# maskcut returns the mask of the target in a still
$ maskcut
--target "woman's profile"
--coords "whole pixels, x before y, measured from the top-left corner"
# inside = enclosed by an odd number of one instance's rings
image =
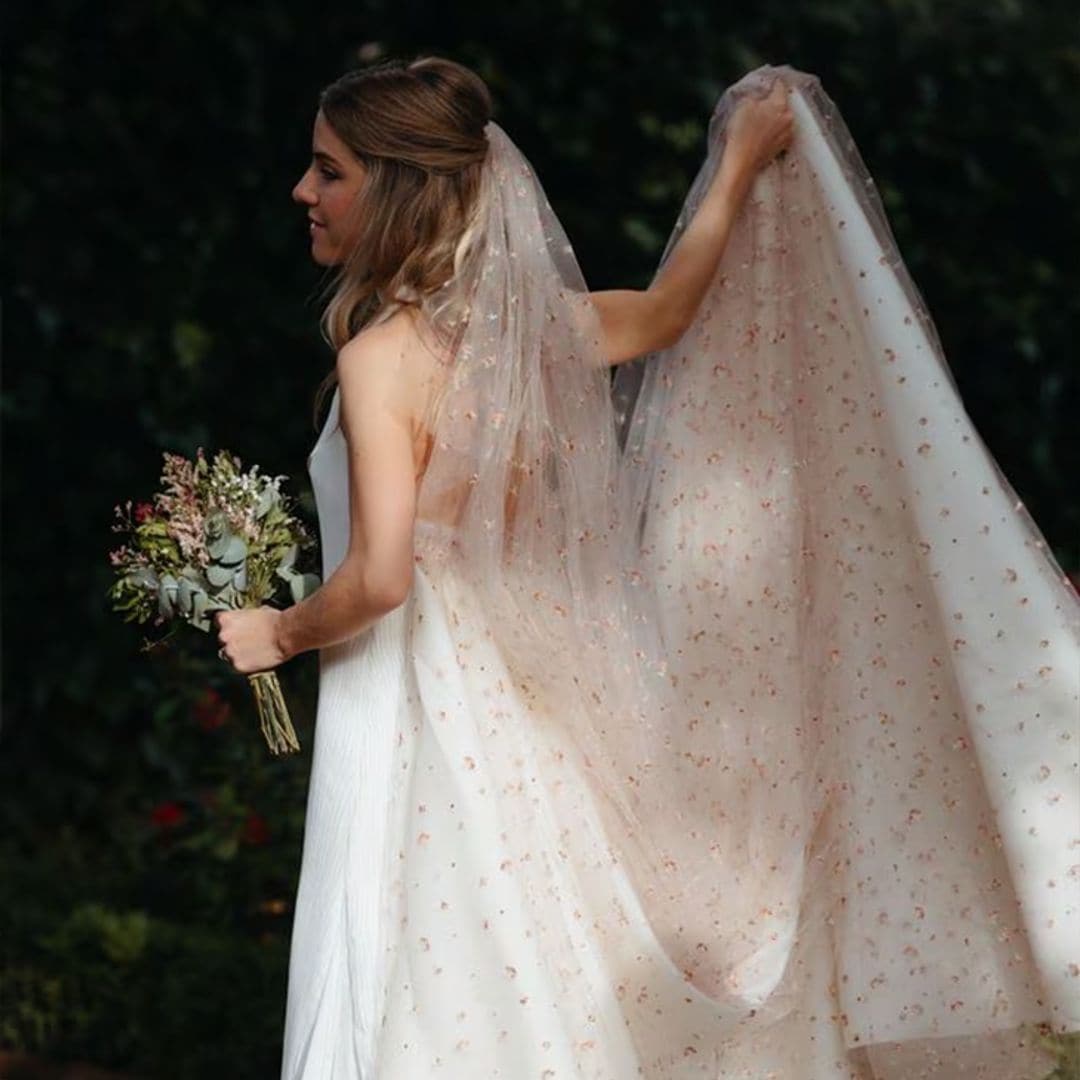
[[[290,962],[282,1079],[456,1077],[757,1077],[806,1078],[1015,1075],[1046,1060],[1020,1031],[1023,1023],[1080,1024],[1061,976],[1063,938],[1001,908],[1029,895],[1045,919],[1071,919],[1068,878],[1054,895],[1029,888],[1038,873],[1060,871],[1064,842],[1026,843],[1017,826],[1043,793],[1001,791],[972,779],[1001,746],[1037,757],[1067,727],[1077,689],[1064,666],[1080,656],[1072,597],[1054,589],[1052,560],[1013,532],[1005,548],[1032,599],[1018,617],[994,604],[998,627],[1044,633],[1042,680],[1020,704],[1044,711],[1046,730],[983,739],[979,694],[1001,691],[997,651],[966,668],[939,654],[940,565],[910,556],[934,532],[908,526],[947,487],[894,490],[872,468],[934,411],[862,379],[863,356],[907,317],[903,289],[863,326],[844,288],[873,242],[894,253],[872,213],[845,222],[864,246],[840,251],[818,205],[849,197],[853,149],[840,145],[814,78],[787,68],[761,68],[726,92],[712,118],[709,153],[650,288],[590,291],[531,164],[495,121],[490,91],[474,72],[446,58],[380,62],[337,78],[319,96],[310,164],[291,194],[308,213],[312,259],[338,273],[322,326],[336,357],[326,418],[308,461],[319,516],[324,586],[292,609],[225,613],[219,633],[237,670],[257,671],[317,648],[320,667],[318,712]],[[959,582],[949,616],[987,617]],[[1013,862],[973,850],[1003,830]],[[838,751],[855,737],[868,747],[865,760]],[[983,641],[967,622],[948,637]]]

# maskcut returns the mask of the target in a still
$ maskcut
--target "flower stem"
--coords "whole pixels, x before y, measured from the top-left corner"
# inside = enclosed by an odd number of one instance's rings
[[[254,691],[262,732],[272,754],[279,755],[298,752],[300,747],[280,686],[276,673],[272,671],[249,675],[248,679]]]

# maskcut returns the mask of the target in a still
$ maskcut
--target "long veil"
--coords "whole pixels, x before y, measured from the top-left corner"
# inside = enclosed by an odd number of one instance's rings
[[[714,755],[732,775],[720,861],[767,883],[777,904],[797,904],[799,851],[790,845],[791,815],[809,832],[815,821],[830,859],[828,936],[848,1047],[866,1046],[875,1067],[950,1077],[979,1067],[1008,1076],[1009,1033],[1026,1022],[1074,1032],[1080,1023],[1080,603],[1045,541],[965,414],[929,313],[901,258],[873,182],[835,104],[812,74],[766,64],[724,91],[711,119],[707,153],[664,252],[661,266],[699,205],[723,154],[725,125],[737,98],[784,78],[797,122],[795,145],[759,174],[696,319],[676,346],[619,368],[615,382],[628,516],[634,518],[643,571],[654,585],[660,634],[686,726],[677,735],[693,752]],[[749,920],[753,885],[728,897],[736,920]]]
[[[679,346],[619,371],[614,398],[597,316],[571,247],[528,161],[494,122],[475,217],[456,251],[453,278],[421,301],[439,364],[429,400],[430,455],[418,494],[415,591],[438,601],[408,608],[406,704],[395,747],[394,776],[423,768],[414,717],[471,730],[468,754],[457,739],[448,814],[480,793],[493,865],[476,886],[509,880],[533,914],[524,938],[560,995],[560,1024],[574,1029],[580,1050],[624,1042],[635,1074],[664,1079],[717,1074],[745,1031],[774,1032],[801,1015],[802,1032],[838,1030],[822,1001],[837,1001],[846,1047],[979,1035],[1037,1020],[1076,1028],[1075,927],[1076,789],[1068,771],[1077,749],[1077,602],[964,418],[935,340],[840,121],[813,78],[784,69],[793,80],[800,135],[786,161],[761,173],[706,302]],[[408,922],[408,858],[391,847],[381,919],[382,964],[393,963],[395,933]],[[672,238],[683,228],[718,160],[732,99],[778,69],[760,69],[719,101],[707,155]],[[807,1048],[788,1032],[796,1063]]]

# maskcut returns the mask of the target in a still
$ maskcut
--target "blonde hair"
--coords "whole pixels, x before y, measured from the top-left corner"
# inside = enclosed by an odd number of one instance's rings
[[[477,219],[482,167],[489,149],[485,126],[492,117],[492,97],[482,78],[454,60],[424,55],[409,62],[393,58],[348,72],[321,90],[318,107],[334,132],[366,168],[367,174],[353,208],[357,216],[356,243],[345,257],[330,288],[334,291],[320,319],[321,334],[335,353],[385,308],[413,305],[455,276]],[[337,379],[333,368],[317,388],[314,409],[316,429],[321,405]]]

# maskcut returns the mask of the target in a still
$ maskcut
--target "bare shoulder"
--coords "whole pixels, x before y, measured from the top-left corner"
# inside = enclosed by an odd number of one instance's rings
[[[337,367],[339,376],[358,375],[362,377],[377,377],[379,371],[385,372],[399,364],[408,345],[408,321],[404,316],[404,312],[397,312],[388,319],[376,324],[364,327],[338,350]]]
[[[425,349],[410,313],[404,308],[379,323],[363,328],[338,351],[336,365],[342,396],[354,399],[356,411],[368,411],[374,408],[388,408],[397,419],[412,424],[421,413],[429,375]]]

